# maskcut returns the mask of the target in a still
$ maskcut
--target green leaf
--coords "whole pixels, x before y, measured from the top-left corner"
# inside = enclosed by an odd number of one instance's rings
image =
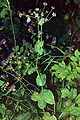
[[[34,67],[30,67],[28,71],[28,73],[29,75],[33,73],[37,70],[37,67],[35,65]]]
[[[71,71],[71,66],[69,65],[68,64],[67,69],[70,73]]]
[[[66,66],[65,62],[63,60],[60,64],[59,62],[59,66],[64,69]]]
[[[38,92],[34,92],[32,96],[31,97],[32,100],[34,101],[38,101],[39,100],[39,96]]]
[[[38,106],[40,109],[44,109],[46,106],[47,105],[45,101],[41,99],[41,96],[38,101]]]
[[[80,73],[80,67],[76,67],[77,72]]]
[[[17,51],[19,51],[19,45],[17,45],[16,48]]]
[[[57,118],[53,115],[51,116],[49,112],[46,112],[44,115],[43,119],[46,120],[57,120]]]
[[[73,56],[71,56],[70,59],[74,62],[78,61],[77,60],[77,58]]]
[[[55,104],[54,96],[52,92],[50,90],[44,89],[46,90],[42,90],[40,94],[43,100],[49,104],[52,104],[50,105]]]
[[[4,81],[0,80],[0,85],[1,87],[4,83]]]
[[[80,108],[78,107],[72,107],[74,108],[70,111],[70,115],[71,114],[75,116],[79,116],[80,114]]]
[[[80,104],[80,94],[75,98],[75,102],[78,104]]]
[[[43,48],[44,41],[42,41],[38,40],[35,45],[35,51],[40,55],[42,55],[44,51]]]
[[[77,89],[73,88],[71,89],[71,93],[70,93],[73,99],[77,96]]]
[[[22,54],[24,50],[24,49],[23,45],[20,49],[20,54]]]
[[[56,70],[60,68],[58,65],[55,65],[51,67],[52,70]]]
[[[34,101],[38,101],[38,106],[40,109],[44,109],[46,106],[46,102],[42,99],[40,94],[37,93],[39,92],[34,92],[34,93],[31,97],[32,100]]]
[[[8,15],[8,9],[7,8],[3,8],[3,9],[0,14],[1,18],[5,18],[6,15]]]
[[[32,112],[27,112],[25,113],[24,113],[20,115],[19,114],[16,118],[16,120],[30,120],[31,116],[32,116],[31,113]]]
[[[45,74],[41,74],[41,73],[37,75],[36,82],[38,86],[44,86],[46,82],[46,75]]]
[[[25,93],[25,89],[23,87],[20,91],[21,93],[22,98],[23,97]]]
[[[70,92],[67,88],[63,88],[65,89],[61,90],[62,96],[61,94],[61,98],[71,97],[70,96]]]
[[[78,57],[79,59],[80,53],[78,50],[77,50],[75,50],[75,53],[74,53],[77,59]]]
[[[77,119],[75,120],[80,120],[80,116],[75,118]]]
[[[5,114],[7,107],[6,109],[5,105],[0,103],[0,112],[3,116]]]
[[[61,71],[61,73],[57,76],[62,79],[62,80],[67,77],[69,73],[68,70],[64,69],[66,70]]]

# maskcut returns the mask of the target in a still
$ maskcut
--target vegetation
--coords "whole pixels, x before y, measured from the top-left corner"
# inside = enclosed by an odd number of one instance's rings
[[[80,4],[79,0],[73,0],[74,4],[78,7],[78,11],[77,15],[75,15],[74,9],[70,11],[64,15],[64,20],[65,26],[67,26],[63,32],[63,35],[59,35],[59,30],[52,31],[56,34],[49,35],[48,31],[45,30],[47,24],[50,24],[50,21],[54,21],[57,17],[57,13],[55,11],[56,9],[53,5],[48,11],[47,8],[48,4],[45,2],[43,2],[43,9],[39,8],[35,8],[35,10],[28,9],[30,10],[27,13],[18,11],[16,14],[14,5],[8,0],[0,0],[0,25],[1,23],[0,30],[0,38],[1,36],[0,45],[0,101],[0,120],[80,120],[80,36],[79,32],[80,28],[80,14],[79,12],[80,8]],[[70,5],[71,1],[67,0],[65,3],[66,6]],[[71,24],[70,17],[73,21]],[[74,19],[73,20],[73,16],[76,16]],[[56,28],[56,25],[53,27]],[[4,35],[2,35],[5,34],[5,38]]]

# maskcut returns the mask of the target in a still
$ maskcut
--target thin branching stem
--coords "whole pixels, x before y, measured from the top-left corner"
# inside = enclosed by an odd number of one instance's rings
[[[8,3],[8,8],[10,13],[10,20],[11,20],[12,32],[13,33],[13,40],[14,40],[15,50],[16,51],[16,57],[17,57],[17,49],[16,49],[17,44],[16,44],[16,36],[15,36],[14,23],[13,24],[12,11],[10,6],[9,0],[7,0],[7,3]],[[17,58],[16,59],[17,59]]]

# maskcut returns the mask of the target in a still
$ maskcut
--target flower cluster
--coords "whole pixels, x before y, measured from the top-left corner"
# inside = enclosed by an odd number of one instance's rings
[[[47,4],[45,1],[43,4],[43,10],[39,9],[41,8],[36,8],[35,11],[32,12],[31,8],[28,12],[30,14],[27,15],[24,13],[19,12],[19,17],[26,16],[27,20],[26,19],[27,23],[31,22],[31,18],[36,19],[38,21],[39,25],[43,25],[45,23],[49,21],[54,17],[56,17],[56,14],[53,10],[56,8],[52,6],[50,11],[48,12],[49,11],[45,11],[45,6],[46,8]],[[46,16],[46,14],[47,14],[47,15]]]

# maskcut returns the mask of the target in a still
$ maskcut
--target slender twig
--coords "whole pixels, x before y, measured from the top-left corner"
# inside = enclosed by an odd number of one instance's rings
[[[47,19],[49,15],[50,15],[53,10],[52,8],[48,14],[45,19]]]
[[[80,27],[79,27],[75,28],[75,29],[72,35],[71,36],[71,40],[75,34],[80,28]]]
[[[55,57],[54,58],[50,60],[50,61],[44,70],[45,72],[46,70],[52,62]]]
[[[9,0],[6,0],[8,4],[8,8],[10,13],[10,17],[12,29],[14,42],[15,46],[16,56],[17,57],[17,52],[16,45],[17,47],[16,40],[16,39],[14,27],[12,16],[12,11],[10,5]],[[18,58],[16,58],[16,59],[17,59]]]

